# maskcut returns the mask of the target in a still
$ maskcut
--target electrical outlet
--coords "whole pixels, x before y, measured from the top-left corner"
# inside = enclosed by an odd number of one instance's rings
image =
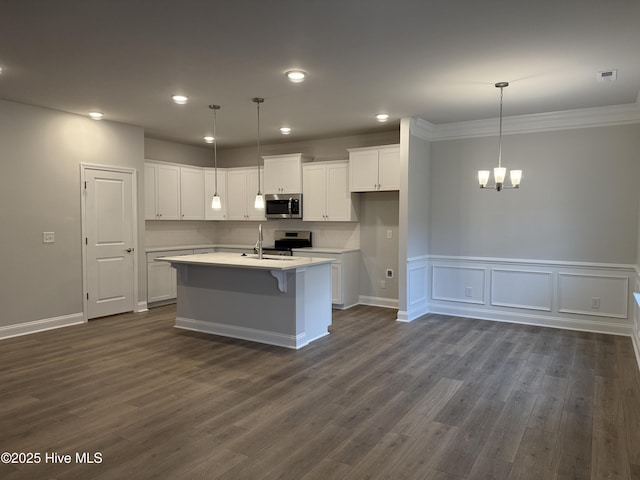
[[[393,269],[386,269],[386,278],[392,279],[394,275]]]
[[[600,309],[600,297],[592,297],[591,302],[591,308],[596,310]]]
[[[392,239],[393,237],[393,231],[391,230],[387,230],[386,234],[387,238],[388,239]]]
[[[385,289],[386,287],[386,281],[384,280],[380,280],[380,287],[381,289]]]
[[[464,293],[465,291],[465,297],[472,297],[473,295],[473,291],[472,287],[465,287]]]
[[[55,243],[55,233],[53,232],[43,232],[42,237],[43,235],[43,243]]]

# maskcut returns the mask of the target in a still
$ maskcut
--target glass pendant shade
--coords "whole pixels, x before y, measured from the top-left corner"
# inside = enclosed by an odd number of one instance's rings
[[[478,172],[478,179],[480,186],[485,187],[486,187],[487,184],[489,180],[490,175],[490,171],[488,170],[481,170],[479,171]]]
[[[222,208],[221,201],[221,200],[218,194],[217,193],[212,197],[211,208],[215,210],[219,210]]]
[[[511,182],[513,187],[519,186],[519,185],[521,181],[522,174],[522,170],[511,170],[510,172],[510,176]]]
[[[264,209],[265,207],[264,202],[264,198],[262,194],[260,193],[258,193],[255,198],[254,204],[254,208],[257,209]]]
[[[506,168],[502,167],[498,167],[494,168],[494,174],[495,182],[498,183],[504,183],[504,181],[506,173]]]

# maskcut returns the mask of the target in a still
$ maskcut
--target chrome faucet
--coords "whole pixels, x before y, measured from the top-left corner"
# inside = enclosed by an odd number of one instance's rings
[[[262,224],[259,224],[258,231],[258,240],[256,244],[258,251],[257,250],[258,255],[258,259],[263,259],[263,239]]]

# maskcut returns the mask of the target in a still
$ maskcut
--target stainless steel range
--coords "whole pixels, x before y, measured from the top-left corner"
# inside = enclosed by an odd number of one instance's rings
[[[312,232],[308,231],[293,231],[275,230],[274,235],[274,247],[263,248],[263,254],[291,256],[292,254],[292,249],[299,248],[312,247]]]

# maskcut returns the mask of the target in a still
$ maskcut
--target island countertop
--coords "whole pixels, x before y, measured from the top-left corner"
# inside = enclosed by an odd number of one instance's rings
[[[258,259],[256,255],[248,255],[244,256],[238,253],[218,252],[213,253],[173,256],[168,256],[157,258],[154,261],[165,261],[174,264],[181,264],[224,267],[250,269],[282,270],[281,271],[298,269],[299,268],[327,263],[331,263],[333,259],[323,258],[305,257],[264,255],[262,259]]]

